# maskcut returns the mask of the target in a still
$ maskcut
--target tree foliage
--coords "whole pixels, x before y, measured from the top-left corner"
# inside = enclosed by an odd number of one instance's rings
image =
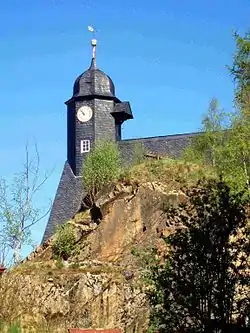
[[[228,156],[227,161],[227,170],[234,170],[234,173],[230,177],[236,179],[239,184],[244,184],[250,192],[250,31],[242,37],[237,33],[235,33],[236,51],[233,60],[233,64],[229,71],[233,77],[235,84],[235,98],[236,112],[231,122],[232,124],[230,134],[228,140],[228,148],[226,152]]]
[[[219,176],[228,183],[233,191],[241,191],[246,188],[248,196],[250,192],[250,35],[248,32],[243,38],[235,33],[236,45],[236,51],[230,71],[234,79],[235,85],[235,100],[236,110],[229,115],[218,107],[218,103],[214,98],[211,102],[207,114],[203,117],[201,133],[193,138],[190,145],[184,153],[184,158],[190,161],[202,163],[211,163]]]
[[[184,226],[166,239],[169,251],[163,265],[157,264],[151,268],[149,274],[151,285],[149,296],[152,308],[151,317],[151,325],[163,332],[229,332],[230,327],[234,324],[244,328],[247,324],[250,309],[249,296],[249,278],[248,274],[249,266],[249,226],[247,227],[246,203],[242,201],[242,194],[231,194],[228,186],[221,182],[209,181],[187,191],[190,201],[176,208],[169,207],[166,211],[166,220],[175,223],[177,218]]]
[[[200,133],[192,138],[191,145],[184,152],[184,159],[188,161],[202,163],[206,163],[210,162],[214,168],[218,168],[220,161],[220,151],[223,144],[223,136],[224,130],[226,130],[228,125],[227,116],[223,109],[219,108],[219,103],[217,99],[213,98],[210,102],[209,107],[207,112],[204,116],[202,120],[202,126],[200,130]]]
[[[250,112],[249,107],[250,109],[250,29],[244,36],[240,36],[236,31],[234,35],[236,46],[236,51],[234,55],[232,67],[229,67],[230,72],[234,80],[235,84],[235,99],[236,105],[238,109],[246,109]]]
[[[151,283],[148,292],[151,305],[151,326],[153,330],[158,329],[162,332],[231,332],[234,325],[238,328],[249,330],[250,320],[249,257],[250,239],[249,212],[250,188],[250,53],[250,36],[248,32],[243,38],[235,33],[236,50],[230,70],[235,82],[235,102],[236,110],[231,114],[227,114],[220,108],[216,99],[211,100],[207,114],[203,118],[201,131],[191,140],[191,144],[184,153],[184,157],[187,161],[203,164],[211,164],[217,175],[217,180],[204,181],[199,183],[197,187],[187,190],[189,201],[176,208],[165,205],[166,220],[170,225],[180,221],[183,227],[166,239],[169,251],[162,265],[156,261],[147,271],[147,281]]]
[[[120,154],[117,146],[114,142],[110,141],[105,141],[101,142],[97,142],[94,148],[88,155],[84,164],[82,172],[83,180],[83,184],[86,191],[90,194],[94,195],[104,187],[117,180],[119,176],[121,163],[120,162]]]

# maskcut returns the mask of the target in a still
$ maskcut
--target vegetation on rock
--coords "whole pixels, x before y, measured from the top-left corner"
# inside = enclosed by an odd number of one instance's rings
[[[21,333],[21,329],[19,324],[15,323],[10,324],[6,326],[5,324],[0,322],[0,332],[4,332],[5,331],[7,333]]]
[[[75,234],[75,228],[69,223],[65,223],[57,228],[57,230],[52,243],[52,249],[53,253],[56,258],[67,259],[74,252],[75,248],[76,237]]]
[[[100,141],[95,144],[95,146],[88,155],[84,164],[82,172],[82,177],[85,190],[90,194],[94,195],[103,188],[111,183],[116,181],[119,177],[121,169],[120,154],[117,146],[114,142],[110,141]]]

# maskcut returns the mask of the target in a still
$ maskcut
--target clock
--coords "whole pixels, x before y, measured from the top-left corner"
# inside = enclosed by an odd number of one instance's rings
[[[78,109],[77,113],[77,117],[80,122],[85,122],[89,121],[92,117],[93,113],[92,109],[88,106],[82,106]]]

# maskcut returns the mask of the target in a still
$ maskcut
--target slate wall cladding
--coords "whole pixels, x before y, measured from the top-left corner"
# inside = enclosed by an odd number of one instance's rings
[[[77,101],[75,104],[75,114],[76,130],[75,134],[76,140],[76,146],[75,144],[76,153],[75,162],[76,166],[75,171],[75,175],[77,176],[81,175],[81,171],[84,160],[87,156],[87,153],[81,153],[80,148],[80,144],[81,140],[90,140],[90,145],[92,148],[94,143],[95,137],[95,114],[94,103],[93,99],[88,101],[84,100],[85,101]],[[80,122],[77,118],[76,114],[78,109],[84,105],[86,105],[91,107],[94,113],[93,117],[87,122],[83,123]]]
[[[68,106],[68,136],[67,140],[68,144],[68,154],[67,154],[69,163],[75,175],[77,176],[81,175],[81,171],[84,160],[87,156],[86,152],[82,154],[80,150],[80,144],[81,140],[90,140],[91,147],[93,147],[95,140],[102,140],[105,138],[110,138],[115,140],[115,121],[111,114],[113,110],[114,106],[114,101],[96,98],[91,100],[85,100],[73,102]],[[93,116],[91,120],[85,123],[81,123],[77,118],[77,111],[82,105],[86,105],[91,107],[93,111]]]
[[[95,140],[99,140],[110,139],[115,140],[115,132],[116,134],[115,125],[115,121],[111,114],[113,110],[114,106],[114,102],[111,100],[102,100],[96,99],[94,100],[95,124]]]
[[[49,219],[43,236],[42,243],[44,242],[55,233],[57,226],[62,224],[74,216],[80,206],[83,194],[82,180],[81,177],[75,177],[70,166],[67,161],[64,166],[60,181],[57,190],[54,200]]]
[[[74,116],[75,110],[75,106],[74,104],[70,104],[67,108],[67,159],[74,173],[75,173],[75,156],[76,150],[75,152],[76,141],[75,143],[76,138],[74,134],[75,132],[76,123],[75,122],[75,114]]]

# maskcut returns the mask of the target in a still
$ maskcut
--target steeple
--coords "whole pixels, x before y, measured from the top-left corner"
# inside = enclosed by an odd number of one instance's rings
[[[89,26],[88,29],[93,35],[91,40],[92,54],[90,67],[77,78],[74,83],[73,91],[73,95],[71,99],[65,103],[66,104],[74,99],[85,98],[90,98],[97,97],[104,98],[116,101],[120,101],[115,97],[115,89],[114,84],[111,78],[106,74],[102,71],[97,68],[96,59],[96,51],[97,41],[94,37],[94,28],[91,26]]]

